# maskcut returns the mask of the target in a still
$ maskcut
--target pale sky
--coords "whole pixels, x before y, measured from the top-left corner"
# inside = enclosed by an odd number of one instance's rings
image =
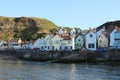
[[[51,21],[57,25],[67,27],[65,26],[72,27],[77,27],[83,29],[87,29],[91,27],[97,27],[102,24],[106,22],[111,21],[120,20],[120,0],[0,0],[0,16],[17,17],[23,17],[21,16],[32,17],[30,16],[34,17],[45,18]]]

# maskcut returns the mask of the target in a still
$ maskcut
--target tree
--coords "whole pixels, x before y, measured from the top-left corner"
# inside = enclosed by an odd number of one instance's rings
[[[38,34],[36,33],[32,35],[31,34],[31,38],[35,40],[38,38]]]

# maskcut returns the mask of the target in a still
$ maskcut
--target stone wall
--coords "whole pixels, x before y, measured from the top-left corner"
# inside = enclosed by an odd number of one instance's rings
[[[113,54],[113,52],[111,53],[112,52],[107,53],[103,52],[92,52],[82,53],[79,51],[47,51],[31,50],[14,50],[12,51],[0,51],[0,55],[6,55],[11,56],[9,55],[13,56],[14,54],[14,56],[19,58],[22,59],[28,60],[39,61],[44,61],[59,62],[80,62],[84,61],[83,62],[87,60],[89,62],[102,62],[111,61],[115,61],[120,63],[120,52],[115,51]]]

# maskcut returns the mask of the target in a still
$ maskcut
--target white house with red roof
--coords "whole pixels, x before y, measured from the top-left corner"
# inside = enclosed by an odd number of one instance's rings
[[[74,42],[73,44],[72,40],[73,42],[72,37],[69,36],[69,34],[65,34],[61,35],[61,37],[62,39],[60,45],[60,50],[70,50],[74,49],[74,44],[73,46]]]
[[[9,48],[20,49],[22,45],[21,46],[22,42],[22,41],[19,37],[19,40],[9,40],[8,42],[8,46]]]
[[[31,40],[32,41],[22,41],[21,48],[24,49],[33,49],[33,45],[35,41]]]
[[[74,46],[73,45],[73,41],[71,37],[70,38],[69,34],[64,34],[60,35],[58,34],[54,36],[50,35],[47,35],[44,39],[40,39],[36,40],[33,46],[35,48],[39,48],[41,50],[72,50]]]

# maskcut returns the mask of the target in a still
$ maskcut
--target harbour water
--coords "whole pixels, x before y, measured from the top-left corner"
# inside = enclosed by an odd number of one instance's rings
[[[0,59],[0,80],[120,80],[120,66],[118,65],[99,65],[81,64],[77,63],[77,64],[72,63],[68,64],[58,63],[40,62],[26,61],[17,60],[11,59],[13,60]]]

